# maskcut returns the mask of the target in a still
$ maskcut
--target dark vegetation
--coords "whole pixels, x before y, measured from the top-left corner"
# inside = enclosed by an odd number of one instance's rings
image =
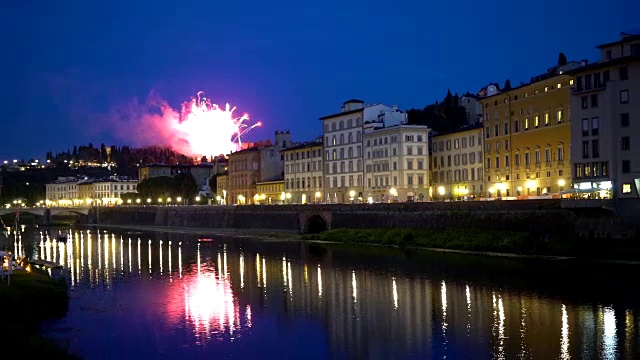
[[[179,196],[186,200],[194,198],[198,189],[197,182],[191,173],[181,173],[173,177],[157,177],[144,180],[140,182],[137,188],[138,194],[123,194],[122,199],[126,202],[127,198],[135,199],[139,198],[144,199],[150,198],[155,201],[158,198],[163,198],[170,197],[175,198]]]
[[[5,345],[10,345],[15,354],[20,354],[20,358],[31,359],[45,358],[50,359],[73,359],[78,358],[66,351],[53,342],[38,335],[39,325],[42,321],[61,317],[66,314],[68,306],[68,296],[66,284],[62,281],[53,280],[47,275],[34,270],[30,273],[22,270],[13,272],[10,285],[7,284],[6,278],[0,281],[0,302],[3,306],[2,319],[0,329],[0,337]]]
[[[422,109],[407,109],[408,123],[414,125],[427,125],[434,131],[438,133],[444,133],[453,131],[467,125],[469,121],[466,110],[462,105],[460,101],[460,96],[456,93],[454,96],[449,89],[446,96],[441,102],[437,101],[434,103],[426,106]]]
[[[572,236],[550,238],[542,236],[535,236],[527,232],[462,228],[426,229],[377,229],[335,229],[316,234],[303,235],[303,239],[336,242],[351,244],[370,244],[387,246],[432,248],[484,252],[492,252],[523,255],[556,256],[566,256],[599,259],[640,260],[640,243],[635,239],[612,239],[580,238]]]

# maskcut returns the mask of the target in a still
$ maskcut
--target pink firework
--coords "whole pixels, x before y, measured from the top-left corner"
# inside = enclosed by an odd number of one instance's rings
[[[240,148],[242,144],[242,136],[255,127],[261,126],[261,122],[251,125],[245,123],[249,118],[247,113],[239,117],[234,117],[235,107],[231,108],[228,103],[224,109],[204,97],[204,92],[199,91],[196,98],[182,104],[181,120],[173,122],[173,127],[179,138],[188,144],[189,155],[210,155],[227,154]]]

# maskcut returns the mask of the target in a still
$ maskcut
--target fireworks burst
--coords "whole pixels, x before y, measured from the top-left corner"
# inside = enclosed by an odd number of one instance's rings
[[[244,135],[254,128],[263,125],[259,122],[249,125],[249,116],[245,114],[239,117],[234,117],[235,108],[228,104],[223,108],[213,103],[205,97],[203,92],[198,92],[197,97],[182,104],[180,111],[174,109],[153,91],[143,105],[134,100],[129,106],[113,108],[105,124],[111,127],[116,135],[130,144],[136,146],[167,146],[179,153],[193,157],[225,155],[241,149]]]
[[[225,154],[239,149],[242,145],[242,136],[257,126],[261,126],[260,122],[250,125],[246,123],[249,119],[247,113],[239,117],[234,117],[235,107],[231,108],[228,103],[224,109],[213,103],[204,96],[204,92],[200,91],[190,102],[183,103],[180,120],[173,122],[173,126],[180,139],[188,143],[189,155],[210,155]]]

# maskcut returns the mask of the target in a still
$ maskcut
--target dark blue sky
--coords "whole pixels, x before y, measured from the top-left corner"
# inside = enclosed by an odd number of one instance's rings
[[[639,27],[640,2],[631,0],[535,1],[528,2],[500,1],[367,1],[273,1],[124,1],[64,1],[4,0],[0,6],[0,31],[3,51],[0,55],[0,97],[2,136],[0,143],[0,160],[19,157],[43,156],[48,149],[58,151],[88,141],[123,144],[101,120],[110,109],[137,98],[144,99],[154,89],[175,107],[201,89],[217,103],[230,102],[265,124],[252,138],[271,138],[275,129],[290,129],[295,140],[309,140],[322,132],[318,117],[336,112],[345,99],[357,97],[369,102],[396,104],[402,108],[421,107],[443,96],[447,89],[474,92],[490,81],[502,84],[507,77],[515,85],[555,64],[559,50],[565,52],[569,59],[597,59],[596,44],[616,40],[620,32]]]

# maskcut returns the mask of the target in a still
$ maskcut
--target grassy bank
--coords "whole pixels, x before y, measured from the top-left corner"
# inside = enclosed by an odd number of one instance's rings
[[[629,241],[606,239],[582,239],[571,237],[542,238],[534,236],[527,232],[469,229],[465,228],[457,229],[335,229],[316,234],[302,236],[306,240],[313,240],[337,242],[349,244],[370,244],[390,246],[432,248],[482,252],[489,252],[524,255],[570,256],[603,259],[640,260],[640,247],[636,241]]]
[[[34,271],[30,273],[22,270],[13,272],[10,285],[7,284],[6,278],[0,282],[0,302],[3,306],[0,315],[3,324],[0,328],[0,338],[7,344],[11,344],[13,349],[22,356],[29,358],[43,357],[49,359],[73,359],[77,358],[50,341],[38,335],[40,321],[64,316],[68,307],[68,296],[66,283],[51,279],[48,275]]]

